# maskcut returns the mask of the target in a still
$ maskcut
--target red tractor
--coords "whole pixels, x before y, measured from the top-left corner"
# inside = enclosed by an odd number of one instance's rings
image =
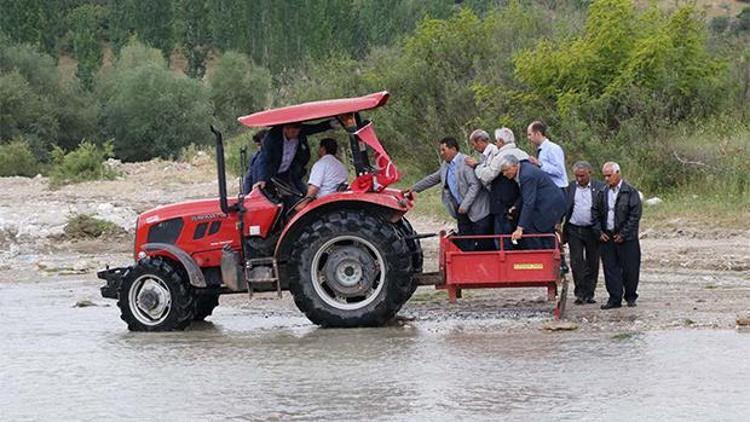
[[[383,106],[390,96],[386,91],[362,97],[314,102],[260,112],[238,119],[248,127],[266,127],[338,117],[348,136],[356,177],[347,190],[331,194],[311,202],[300,212],[284,207],[285,195],[303,195],[280,180],[274,180],[265,188],[227,199],[223,143],[221,134],[215,128],[219,192],[219,198],[190,201],[155,208],[140,215],[136,225],[133,266],[103,270],[97,275],[107,282],[101,289],[103,297],[117,299],[122,318],[133,331],[164,331],[184,329],[193,321],[205,319],[218,304],[218,297],[223,294],[289,290],[300,310],[315,324],[332,327],[380,326],[393,317],[416,289],[415,274],[422,271],[422,253],[418,236],[404,216],[412,207],[412,199],[387,186],[399,180],[399,173],[376,137],[372,124],[363,118],[361,112]],[[372,150],[373,164],[367,151]]]

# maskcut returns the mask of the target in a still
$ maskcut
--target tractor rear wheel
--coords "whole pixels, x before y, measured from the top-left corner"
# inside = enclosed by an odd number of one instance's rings
[[[417,234],[410,222],[403,216],[396,224],[402,235],[406,240],[411,255],[412,265],[412,273],[421,273],[423,270],[423,252],[420,240],[414,237]],[[418,286],[415,278],[412,284],[409,296],[410,296],[415,292]]]
[[[216,306],[218,306],[219,302],[219,293],[204,293],[195,295],[194,300],[194,310],[193,321],[202,321],[206,318],[211,315]]]
[[[193,297],[181,267],[160,257],[151,258],[147,257],[139,261],[128,273],[120,285],[118,305],[121,312],[121,317],[127,324],[130,331],[168,331],[185,329],[193,319],[194,308]]]
[[[313,323],[326,327],[346,327],[379,326],[394,317],[413,292],[412,265],[409,248],[399,228],[380,215],[362,210],[339,210],[319,216],[317,220],[307,225],[296,238],[288,240],[299,246],[292,251],[289,261],[282,268],[297,306]]]

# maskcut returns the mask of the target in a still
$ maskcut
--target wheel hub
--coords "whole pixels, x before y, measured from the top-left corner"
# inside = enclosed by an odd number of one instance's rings
[[[323,271],[325,275],[326,283],[337,295],[344,297],[352,297],[365,295],[372,287],[375,280],[376,272],[375,263],[369,253],[361,248],[356,246],[343,246],[337,248],[331,252],[324,266]]]
[[[144,279],[138,291],[135,302],[136,306],[136,316],[146,317],[145,320],[156,321],[164,317],[165,313],[171,303],[169,291],[163,284],[151,279]]]

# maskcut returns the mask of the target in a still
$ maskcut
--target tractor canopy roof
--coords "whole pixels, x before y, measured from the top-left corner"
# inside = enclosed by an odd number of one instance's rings
[[[377,108],[387,103],[389,94],[386,90],[360,97],[317,101],[257,112],[237,119],[240,123],[249,127],[266,127],[299,122],[322,119],[339,115]]]

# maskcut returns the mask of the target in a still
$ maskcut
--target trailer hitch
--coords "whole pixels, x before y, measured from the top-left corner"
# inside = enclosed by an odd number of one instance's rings
[[[429,238],[438,236],[439,233],[419,233],[421,234],[417,234],[409,235],[405,236],[405,239],[412,240]]]

